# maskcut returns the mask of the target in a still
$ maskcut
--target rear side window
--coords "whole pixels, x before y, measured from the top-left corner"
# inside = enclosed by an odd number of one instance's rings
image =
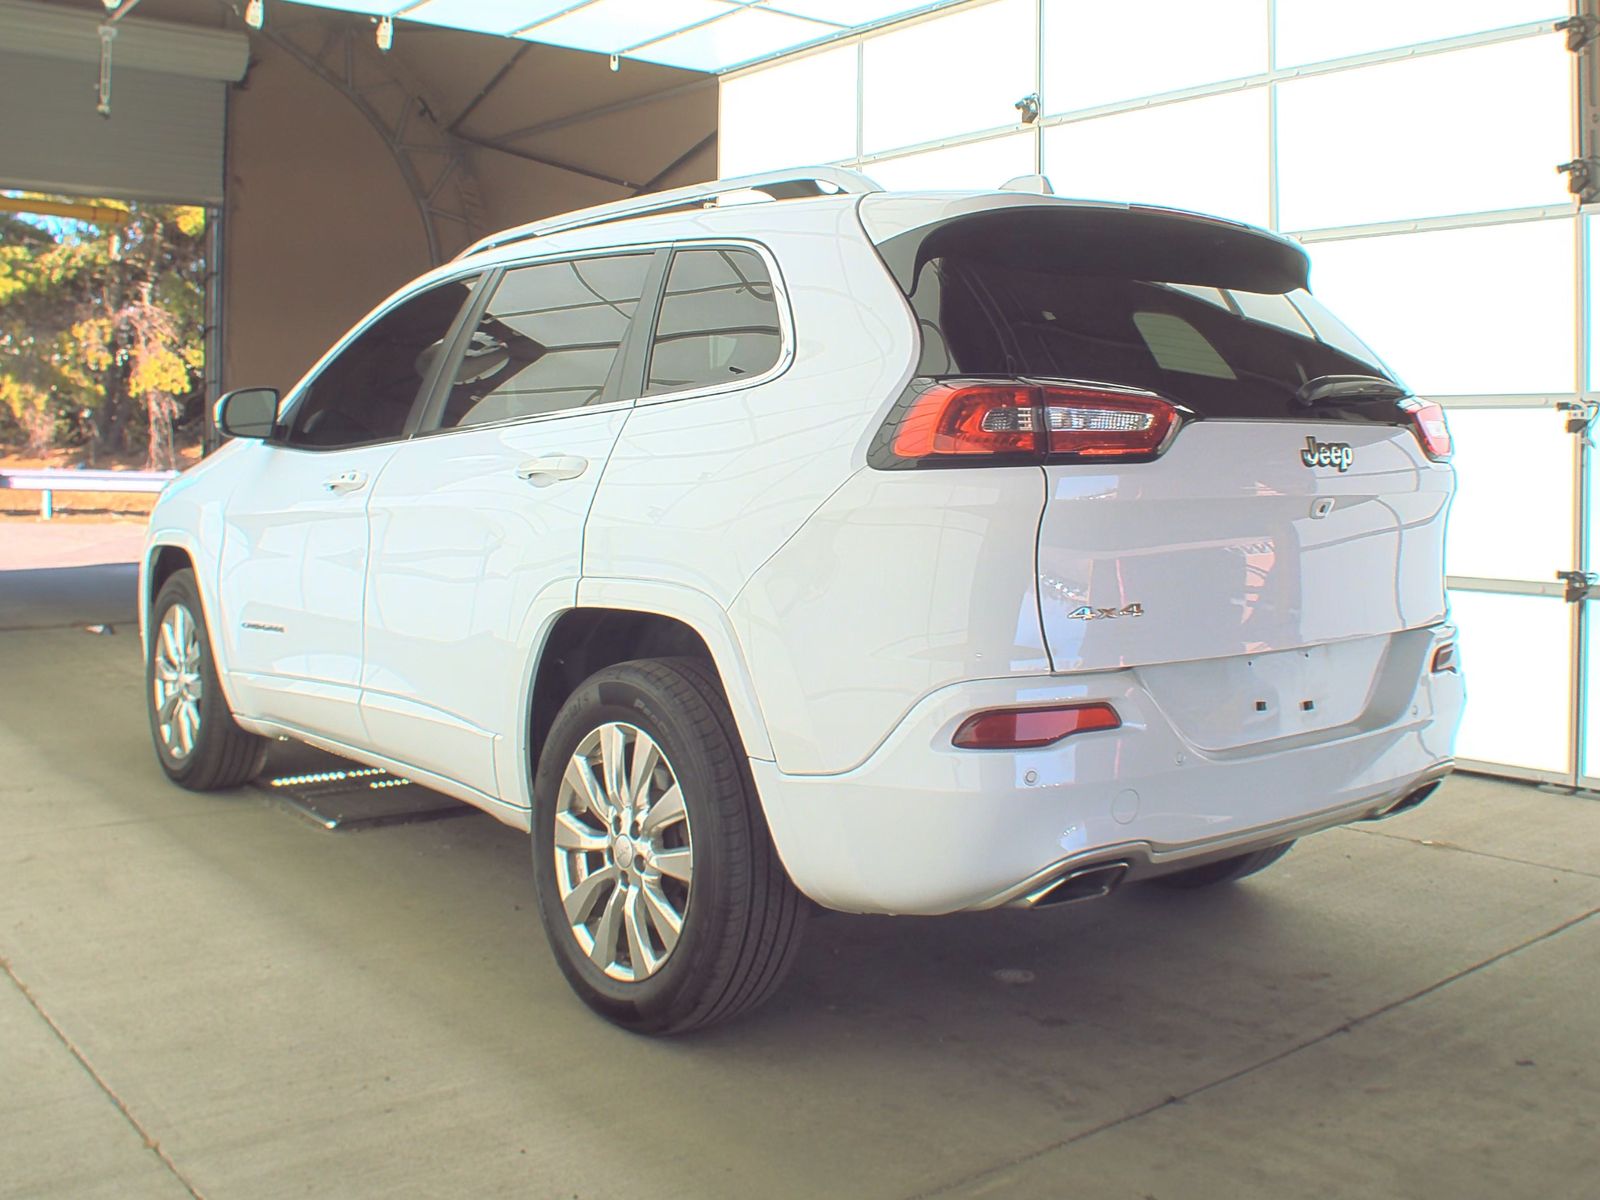
[[[752,251],[733,248],[709,248],[678,251],[671,262],[651,350],[645,394],[652,395],[731,383],[760,376],[778,362],[781,349],[779,310],[771,277],[762,258]]]
[[[462,427],[514,420],[596,404],[608,398],[620,346],[639,301],[652,254],[635,254],[529,265],[506,271],[456,364],[440,422],[441,427]]]
[[[296,406],[287,440],[287,444],[310,449],[327,449],[396,439],[404,435],[410,414],[428,374],[476,278],[438,285],[403,301],[371,323],[322,368]]]
[[[1299,385],[1316,376],[1344,374],[1390,375],[1379,359],[1304,291],[1277,294],[1029,268],[969,254],[935,257],[921,265],[910,299],[923,334],[920,375],[1021,375],[1099,381],[1140,388],[1166,395],[1203,415],[1222,417],[1304,418],[1308,412],[1291,401]]]

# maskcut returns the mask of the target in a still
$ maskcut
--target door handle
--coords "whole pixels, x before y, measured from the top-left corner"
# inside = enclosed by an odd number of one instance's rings
[[[545,487],[557,481],[572,479],[582,475],[588,467],[588,460],[580,456],[563,455],[534,458],[521,463],[516,470],[517,477],[537,487]]]
[[[325,480],[323,485],[326,490],[336,493],[346,493],[359,490],[366,485],[367,477],[365,473],[357,470],[347,470],[338,473]]]

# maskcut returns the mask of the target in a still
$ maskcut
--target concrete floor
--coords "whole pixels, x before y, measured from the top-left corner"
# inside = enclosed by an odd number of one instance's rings
[[[112,637],[71,627],[0,632],[0,1014],[0,1196],[119,1197],[914,1197],[1192,1197],[1595,1197],[1600,1176],[1600,802],[1458,776],[1421,810],[1387,823],[1316,835],[1261,877],[1208,895],[1133,888],[1095,906],[938,919],[818,918],[786,990],[751,1019],[695,1038],[653,1043],[605,1027],[569,995],[536,927],[525,837],[481,815],[356,833],[324,833],[255,789],[198,797],[166,784],[147,745],[136,636],[122,625]],[[0,571],[0,628],[28,607],[14,575]]]

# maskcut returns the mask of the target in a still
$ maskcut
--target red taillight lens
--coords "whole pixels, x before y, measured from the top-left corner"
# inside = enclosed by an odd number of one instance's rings
[[[894,439],[894,452],[899,458],[916,459],[940,455],[998,454],[1035,451],[1037,447],[1036,411],[1032,388],[1001,386],[953,386],[940,384],[932,387],[917,398],[901,422]]]
[[[970,717],[961,724],[953,738],[954,746],[970,749],[1019,749],[1046,746],[1076,733],[1119,728],[1121,724],[1119,716],[1108,703],[1085,704],[987,711]]]
[[[1413,431],[1427,456],[1434,461],[1447,461],[1451,456],[1453,447],[1444,410],[1436,403],[1412,398],[1402,402],[1401,407],[1408,413]]]
[[[896,425],[892,443],[893,458],[900,461],[970,460],[976,456],[1076,457],[1101,459],[1153,457],[1162,450],[1181,418],[1176,406],[1154,394],[1134,390],[1073,386],[938,382],[919,393]]]

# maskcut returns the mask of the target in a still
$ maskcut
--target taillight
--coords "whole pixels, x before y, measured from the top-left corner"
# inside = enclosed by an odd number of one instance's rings
[[[1107,703],[1092,703],[986,711],[967,718],[957,730],[952,739],[954,746],[966,749],[1025,749],[1049,745],[1075,733],[1119,728],[1121,723],[1116,711]]]
[[[1456,653],[1456,643],[1448,642],[1436,648],[1431,664],[1432,673],[1458,672]]]
[[[1426,455],[1434,461],[1447,461],[1451,456],[1453,447],[1444,410],[1439,404],[1412,397],[1398,403],[1401,409],[1407,413],[1413,431]]]
[[[888,453],[875,455],[874,466],[960,464],[996,458],[1016,462],[1048,459],[1139,460],[1156,457],[1166,446],[1181,421],[1181,411],[1165,398],[1140,390],[1077,384],[1038,385],[1016,382],[935,381],[915,390],[888,423]]]

